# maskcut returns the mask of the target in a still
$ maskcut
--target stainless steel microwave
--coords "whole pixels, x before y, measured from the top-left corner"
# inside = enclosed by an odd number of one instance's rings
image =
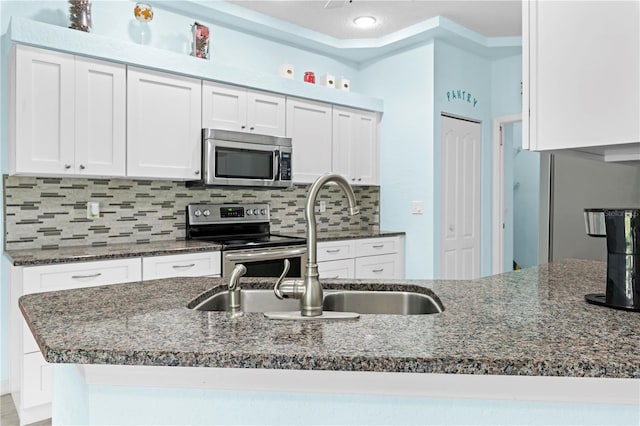
[[[199,184],[204,185],[259,186],[270,187],[286,187],[292,185],[292,147],[291,138],[284,138],[247,133],[212,129],[202,129],[202,178]]]

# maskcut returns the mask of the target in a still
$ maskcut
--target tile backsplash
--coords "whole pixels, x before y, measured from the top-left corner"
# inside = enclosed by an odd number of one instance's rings
[[[53,248],[73,246],[101,246],[117,243],[142,243],[164,240],[180,240],[185,238],[185,206],[190,203],[270,203],[272,216],[271,227],[273,233],[296,233],[305,231],[304,206],[308,185],[297,185],[284,189],[254,188],[200,188],[186,187],[184,182],[115,179],[18,177],[4,175],[4,208],[5,250]],[[329,185],[321,190],[318,199],[326,201],[326,212],[317,214],[318,230],[326,231],[379,230],[379,186],[356,186],[354,190],[361,214],[349,217],[347,199],[336,185]],[[99,202],[100,218],[87,219],[86,206],[88,201]]]

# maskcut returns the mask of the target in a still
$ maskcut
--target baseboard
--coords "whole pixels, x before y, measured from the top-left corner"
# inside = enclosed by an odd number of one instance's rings
[[[9,380],[4,380],[0,381],[0,395],[10,394],[11,390],[10,384]]]

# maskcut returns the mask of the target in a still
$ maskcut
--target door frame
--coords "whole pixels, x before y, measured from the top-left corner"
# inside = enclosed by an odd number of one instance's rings
[[[477,278],[482,276],[482,218],[482,172],[483,168],[482,161],[482,147],[483,121],[481,120],[441,111],[440,116],[440,132],[439,148],[440,152],[438,161],[440,165],[438,170],[441,187],[443,183],[442,179],[443,171],[443,156],[442,152],[444,145],[443,131],[444,127],[442,124],[444,118],[459,120],[479,125],[480,126],[479,147],[478,168],[479,180],[479,186],[478,219],[479,223],[478,230],[478,263]],[[440,206],[438,233],[438,247],[436,251],[437,255],[436,259],[437,265],[438,276],[442,277],[443,270],[442,266],[443,228],[444,224],[442,210],[443,197],[441,191],[438,191],[438,202]]]
[[[503,272],[504,247],[504,177],[505,173],[504,158],[504,148],[502,126],[520,121],[522,121],[522,114],[516,114],[493,118],[492,141],[493,139],[492,179],[492,274],[498,274]],[[538,263],[547,263],[549,258],[551,193],[551,155],[540,151],[540,181]],[[523,134],[523,141],[528,140]],[[523,122],[523,132],[525,127]]]

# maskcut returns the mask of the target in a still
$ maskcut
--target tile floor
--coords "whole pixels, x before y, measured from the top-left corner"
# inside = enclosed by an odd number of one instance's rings
[[[1,395],[0,418],[0,426],[19,426],[19,420],[11,394]],[[29,426],[51,426],[52,424],[51,419],[47,419],[39,422],[30,424]]]

